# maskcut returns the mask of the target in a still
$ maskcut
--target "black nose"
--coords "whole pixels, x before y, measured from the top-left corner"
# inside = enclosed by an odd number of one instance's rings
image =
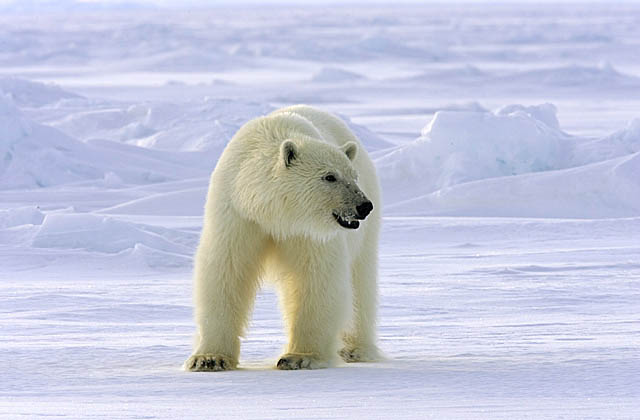
[[[361,204],[356,207],[357,217],[360,219],[365,219],[373,209],[373,204],[369,201],[365,201],[365,202]]]

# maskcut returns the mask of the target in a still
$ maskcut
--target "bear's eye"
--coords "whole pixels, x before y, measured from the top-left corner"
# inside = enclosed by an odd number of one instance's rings
[[[333,174],[329,174],[323,177],[324,182],[325,181],[330,182],[336,182],[337,179],[336,178]]]

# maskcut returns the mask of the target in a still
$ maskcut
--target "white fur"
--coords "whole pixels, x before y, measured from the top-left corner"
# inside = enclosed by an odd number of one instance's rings
[[[268,279],[276,284],[290,341],[278,365],[280,369],[320,368],[330,366],[338,351],[340,338],[344,342],[340,354],[345,361],[372,361],[380,356],[376,346],[377,253],[381,206],[379,187],[374,167],[364,148],[343,122],[330,114],[307,106],[298,105],[276,111],[268,116],[250,121],[237,132],[224,151],[212,175],[206,203],[203,231],[195,260],[194,304],[198,335],[193,354],[184,364],[187,370],[223,370],[237,367],[240,349],[239,337],[245,332],[260,279]],[[352,208],[365,196],[373,203],[374,209],[357,230],[341,228],[331,212],[349,215]],[[338,176],[338,182],[328,183],[322,177],[329,172]]]

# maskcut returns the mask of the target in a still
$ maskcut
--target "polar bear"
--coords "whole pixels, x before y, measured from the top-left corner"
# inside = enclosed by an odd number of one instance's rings
[[[189,371],[222,371],[236,368],[239,360],[240,338],[247,326],[257,290],[263,279],[272,281],[277,289],[288,336],[288,345],[275,366],[279,369],[313,369],[331,366],[338,353],[346,362],[373,361],[381,357],[376,345],[377,267],[378,240],[380,224],[380,190],[374,166],[360,142],[342,121],[333,115],[308,106],[299,105],[281,109],[247,123],[236,133],[223,152],[211,177],[205,209],[204,225],[194,265],[194,298],[197,333],[193,353],[183,366]]]

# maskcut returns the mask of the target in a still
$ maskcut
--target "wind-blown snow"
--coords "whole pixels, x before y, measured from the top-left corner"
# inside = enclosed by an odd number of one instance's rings
[[[413,142],[399,147],[375,161],[379,171],[386,174],[382,179],[387,203],[462,183],[481,179],[544,171],[566,167],[570,148],[568,136],[559,130],[554,105],[546,104],[537,107],[509,106],[495,112],[475,111],[439,111],[425,128],[421,136]]]
[[[44,187],[81,180],[101,178],[105,174],[91,162],[100,162],[87,146],[68,137],[53,128],[34,123],[25,119],[7,96],[0,98],[0,129],[3,133],[0,145],[0,154],[2,158],[0,169],[1,181],[0,188],[23,188]]]
[[[510,177],[498,177],[456,185],[414,198],[392,204],[386,209],[387,214],[402,215],[457,215],[525,217],[589,218],[636,217],[640,211],[640,152],[632,155],[591,164],[562,170],[526,174]]]
[[[311,80],[312,82],[331,83],[336,83],[357,81],[365,77],[357,73],[342,69],[338,68],[324,68],[314,75]]]
[[[627,128],[597,140],[572,136],[560,130],[555,107],[549,103],[537,106],[508,105],[495,111],[438,111],[416,141],[398,147],[375,161],[379,172],[387,174],[382,180],[387,206],[387,214],[418,215],[458,215],[586,218],[629,217],[638,215],[640,211],[640,162],[637,151],[640,147],[640,136],[637,119],[632,120]]]
[[[4,210],[0,210],[0,229],[7,229],[15,226],[32,225],[41,225],[45,216],[37,207],[16,207]]]
[[[0,418],[282,418],[631,419],[640,417],[639,301],[640,279],[640,41],[637,35],[639,6],[631,3],[506,4],[322,7],[233,7],[168,11],[128,2],[18,2],[0,5],[0,330]],[[340,114],[374,159],[383,186],[384,218],[380,249],[380,346],[389,358],[382,363],[343,365],[323,371],[281,372],[272,368],[286,340],[274,293],[267,289],[258,295],[250,329],[242,341],[241,370],[214,374],[187,374],[179,369],[192,347],[191,259],[198,242],[210,172],[231,136],[248,120],[293,103],[307,103]]]
[[[0,91],[9,96],[11,100],[20,106],[27,107],[40,107],[46,105],[54,104],[66,99],[73,99],[82,98],[78,95],[64,90],[58,86],[51,84],[46,85],[42,83],[33,82],[15,77],[4,77],[0,79]]]
[[[137,244],[140,244],[166,252],[189,254],[194,246],[188,247],[178,242],[185,242],[184,235],[178,235],[177,239],[182,239],[176,243],[172,241],[176,235],[162,228],[142,225],[117,220],[109,217],[86,214],[51,214],[46,216],[31,245],[36,248],[80,249],[98,252],[113,253],[132,248]],[[193,245],[193,241],[188,245]]]
[[[237,129],[249,118],[262,115],[272,110],[271,106],[250,102],[207,97],[193,103],[145,103],[116,105],[88,111],[82,107],[71,110],[65,117],[58,120],[50,120],[49,124],[68,134],[84,141],[97,138],[115,140],[150,148],[179,151],[207,151],[214,161]]]

